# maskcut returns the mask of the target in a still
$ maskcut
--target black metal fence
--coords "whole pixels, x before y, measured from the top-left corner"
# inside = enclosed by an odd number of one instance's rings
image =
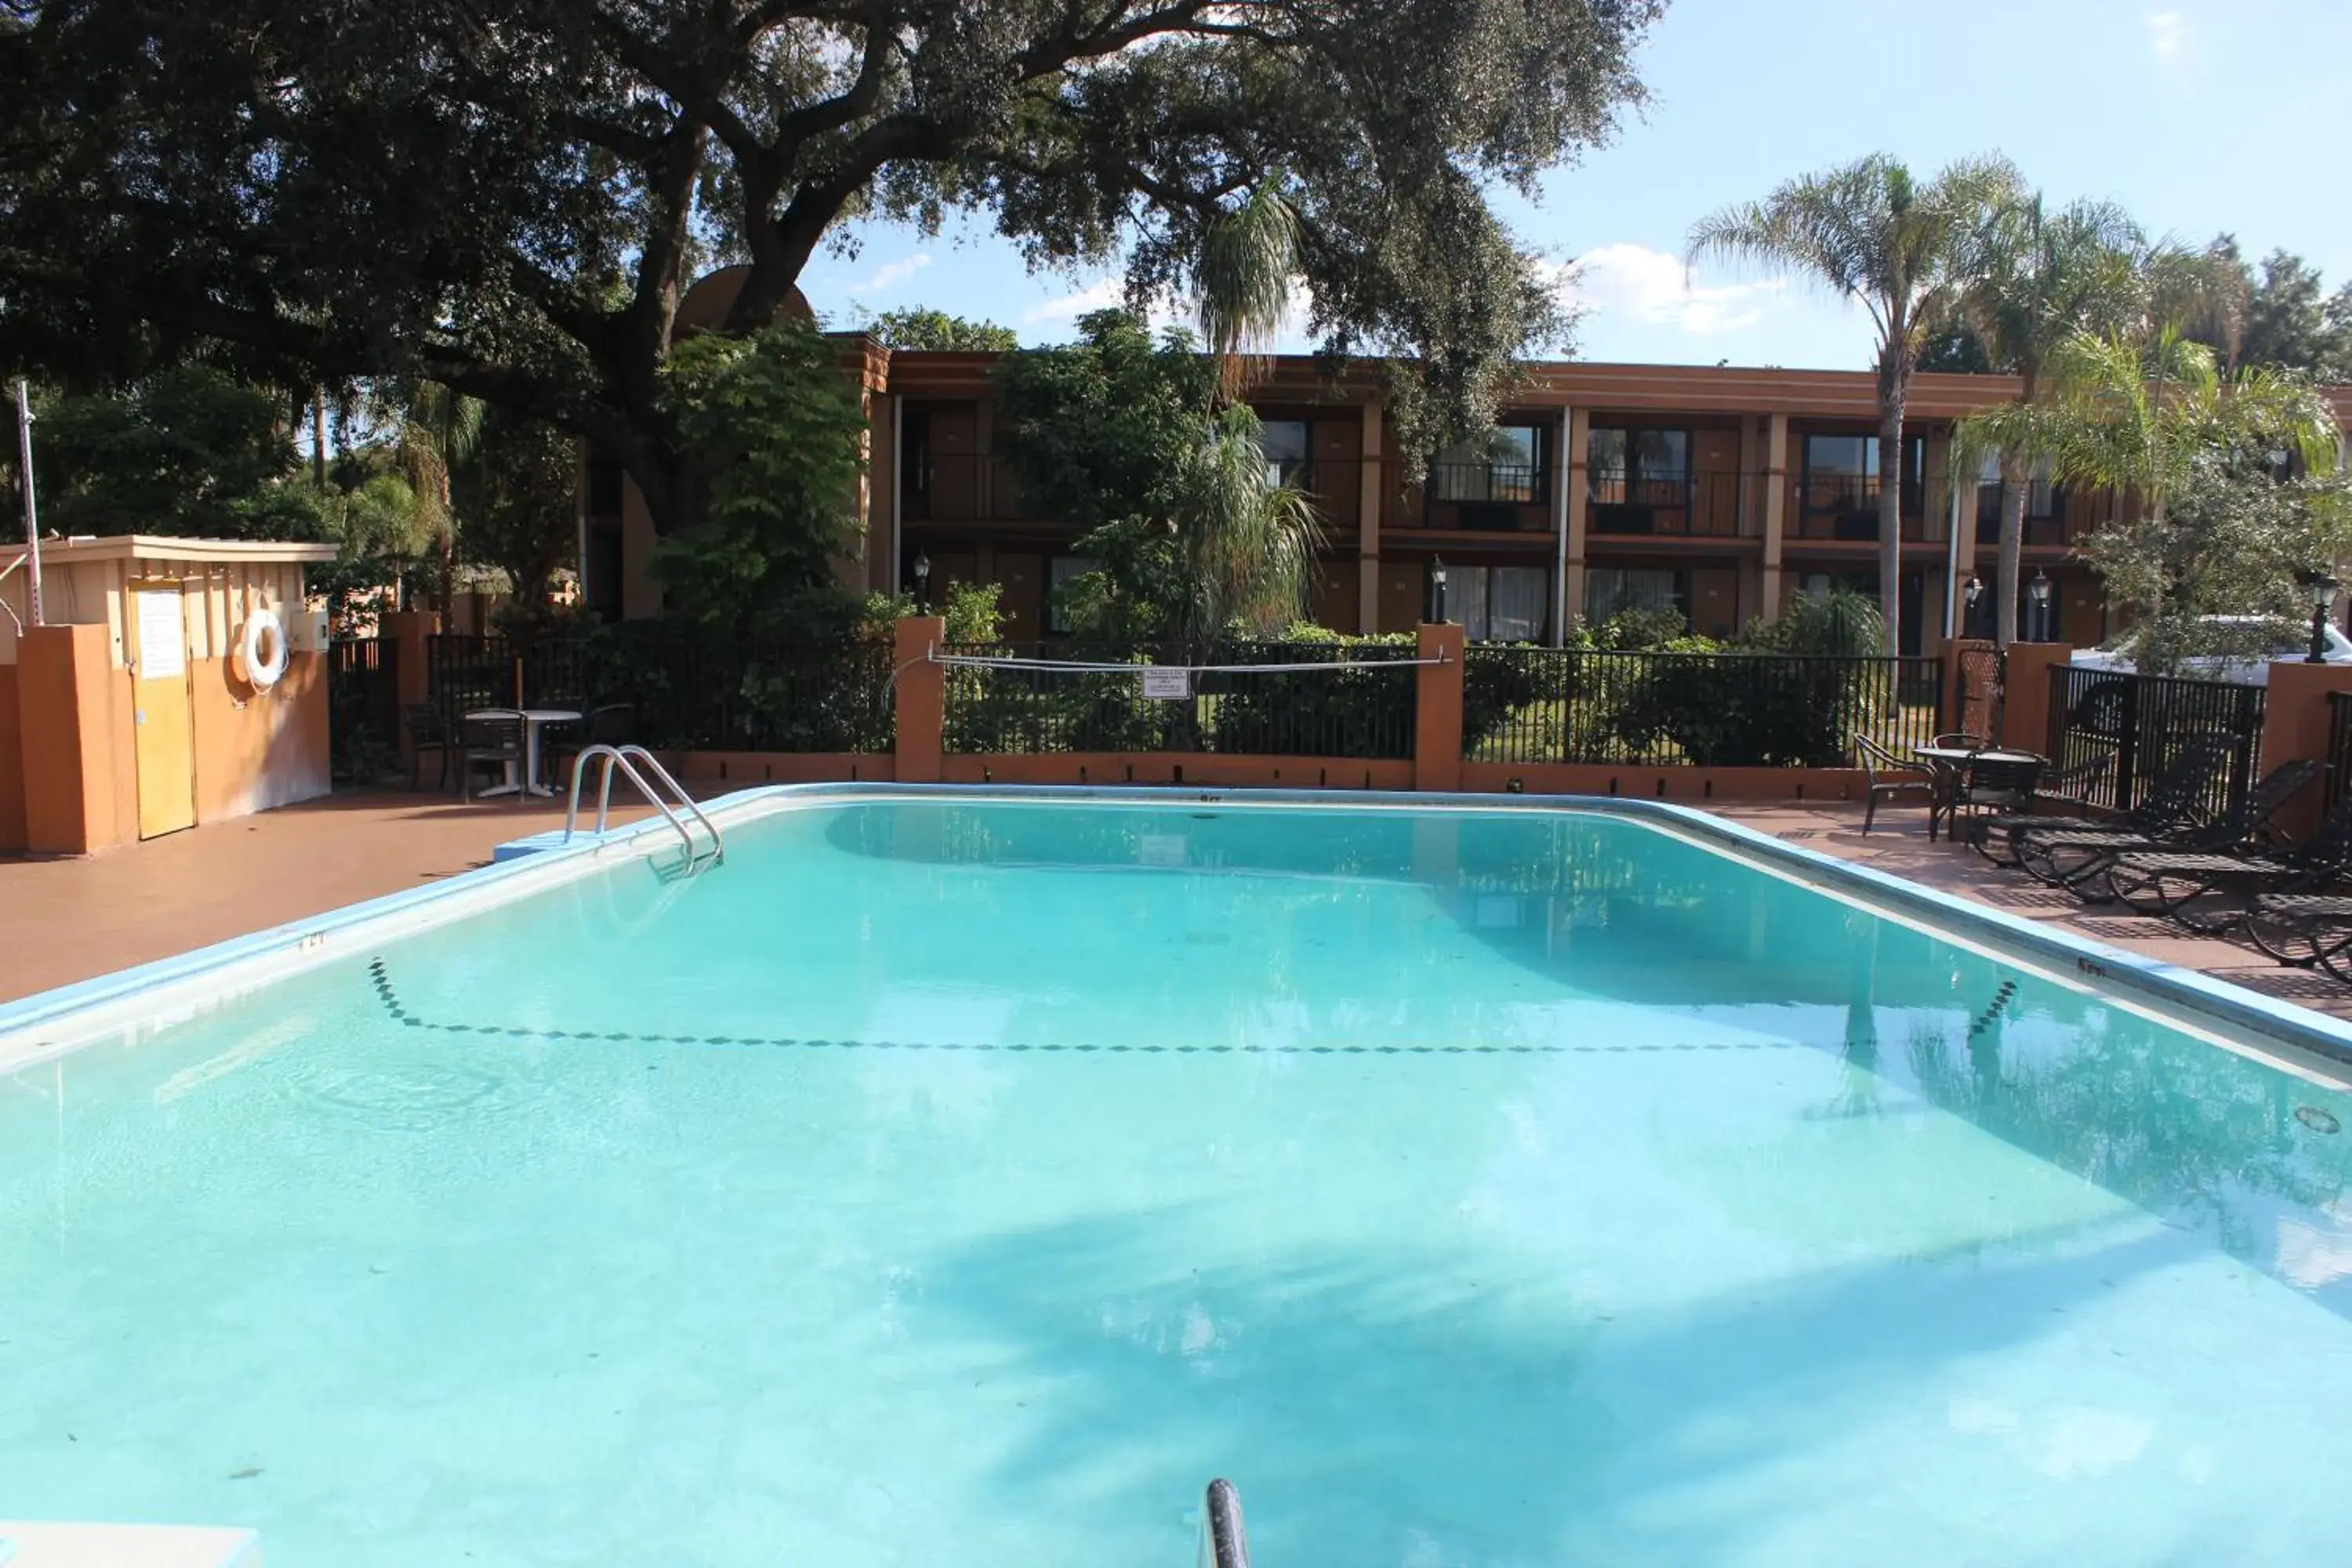
[[[1181,659],[1171,652],[1130,645],[1015,644],[955,645],[949,654],[1135,667],[1131,672],[950,666],[945,675],[944,750],[961,754],[1166,751],[1404,760],[1413,755],[1417,676],[1412,647],[1251,641],[1221,644],[1204,662],[1221,665],[1315,665],[1333,669],[1257,672],[1203,670],[1190,681],[1190,696],[1171,699],[1144,696],[1144,668]]]
[[[1472,760],[1522,763],[1566,763],[1635,766],[1847,766],[1855,764],[1854,735],[1864,734],[1898,752],[1929,742],[1941,729],[1942,668],[1939,658],[1572,650],[1486,647],[1471,648],[1465,675],[1465,752]]]
[[[2126,812],[2144,797],[2150,784],[2167,770],[2191,736],[2220,733],[2231,740],[2230,763],[2213,782],[2201,806],[2218,815],[2244,795],[2258,773],[2266,688],[2200,679],[2157,677],[2063,665],[2050,669],[2049,750],[2054,770],[2062,773],[2104,761],[2082,793],[2089,805]]]
[[[2329,693],[2329,723],[2326,757],[2328,771],[2325,783],[2325,807],[2331,812],[2352,786],[2352,692],[2335,691]]]
[[[443,714],[453,719],[473,710],[520,706],[583,710],[614,702],[633,707],[635,739],[656,747],[793,752],[885,752],[895,743],[889,647],[868,638],[822,643],[784,640],[744,643],[677,622],[640,621],[613,624],[578,636],[530,639],[446,636],[428,638],[428,691]]]
[[[336,777],[366,781],[390,764],[399,742],[401,720],[398,677],[398,643],[395,639],[353,638],[329,642],[328,681],[331,764]]]

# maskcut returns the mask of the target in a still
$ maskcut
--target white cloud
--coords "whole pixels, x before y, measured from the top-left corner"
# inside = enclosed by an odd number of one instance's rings
[[[1024,323],[1032,325],[1062,321],[1071,321],[1094,310],[1116,307],[1124,301],[1124,288],[1122,280],[1116,276],[1105,278],[1079,290],[1046,301],[1028,310],[1023,317]]]
[[[2142,17],[2152,50],[2160,60],[2172,61],[2179,59],[2190,39],[2190,31],[2187,18],[2180,11],[2168,10],[2147,13]]]
[[[906,258],[885,264],[867,279],[851,287],[847,291],[856,296],[865,296],[887,291],[904,282],[931,264],[932,257],[929,252],[918,252]]]
[[[1685,332],[1701,336],[1737,332],[1759,322],[1767,308],[1787,292],[1787,279],[1775,278],[1757,282],[1701,287],[1692,285],[1684,262],[1676,256],[1622,241],[1589,250],[1571,265],[1558,269],[1559,285],[1568,304],[1601,314],[1620,315],[1642,323],[1671,325]]]

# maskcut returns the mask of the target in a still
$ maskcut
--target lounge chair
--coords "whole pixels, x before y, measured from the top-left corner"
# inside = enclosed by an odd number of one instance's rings
[[[1995,864],[2010,868],[2017,863],[2013,851],[2005,857],[1995,852],[1997,847],[2007,850],[2017,834],[2032,831],[2062,831],[2073,828],[2105,830],[2105,824],[2088,815],[2094,808],[2086,796],[2091,787],[2114,768],[2114,755],[2103,754],[2056,772],[2045,772],[2035,786],[2032,805],[2024,811],[1973,821],[1969,842]]]
[[[2258,948],[2282,963],[2303,968],[2322,963],[2339,978],[2352,980],[2346,952],[2352,947],[2352,895],[2336,892],[2267,891],[2255,894],[2243,916],[2247,934]]]
[[[2307,843],[2258,853],[2228,853],[2217,848],[2153,847],[2118,851],[2112,856],[2105,876],[2114,895],[2140,913],[2171,915],[2198,929],[2212,930],[2234,921],[2241,906],[2233,903],[2221,918],[2186,913],[2190,903],[2212,894],[2232,894],[2251,901],[2258,894],[2305,893],[2326,886],[2352,869],[2352,796],[2325,817],[2318,831]],[[2322,763],[2305,763],[2305,773],[2271,810],[2325,772]],[[2269,785],[2296,763],[2276,768],[2263,784]],[[2238,842],[2251,847],[2255,837],[2250,833]]]
[[[2100,850],[2124,845],[2141,847],[2150,838],[2164,842],[2197,825],[2216,775],[2226,766],[2236,745],[2234,738],[2217,732],[2200,732],[2190,737],[2136,807],[2106,822],[2071,821],[2033,815],[1995,816],[1978,826],[1977,847],[1997,864],[2016,865],[2039,879],[2064,886],[2076,872],[2095,872]],[[2007,859],[1993,852],[1996,843],[2009,849]]]
[[[2121,836],[2097,831],[2039,836],[2032,841],[2036,853],[2077,857],[2061,881],[2093,902],[2120,900],[2141,913],[2168,914],[2196,890],[2176,899],[2162,889],[2168,868],[2212,866],[2216,857],[2231,860],[2284,846],[2271,831],[2275,814],[2326,774],[2325,763],[2298,758],[2278,765],[2213,820],[2166,834]],[[2182,876],[2193,881],[2199,873],[2189,868]]]

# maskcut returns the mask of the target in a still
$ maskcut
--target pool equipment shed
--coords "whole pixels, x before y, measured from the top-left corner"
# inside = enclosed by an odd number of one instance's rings
[[[0,849],[79,855],[314,797],[330,790],[324,615],[306,609],[303,565],[334,559],[335,545],[129,535],[43,542],[43,625],[29,626],[24,545],[0,546]]]

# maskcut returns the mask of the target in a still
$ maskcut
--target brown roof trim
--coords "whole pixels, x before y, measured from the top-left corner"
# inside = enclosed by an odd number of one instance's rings
[[[1874,372],[1752,366],[1653,364],[1596,362],[1545,362],[1528,366],[1524,382],[1506,391],[1503,401],[1516,410],[1580,406],[1601,412],[1778,413],[1795,416],[1874,419],[1878,411]],[[1319,355],[1287,355],[1276,358],[1252,393],[1253,402],[1355,404],[1377,392],[1377,362],[1350,360],[1335,381]],[[899,351],[888,354],[888,390],[908,396],[970,396],[986,392],[997,353]],[[1909,416],[1929,420],[1955,418],[2016,397],[2021,383],[2010,375],[1921,373],[1914,376],[1906,406]],[[2352,385],[2324,388],[2343,424],[2352,429]]]

